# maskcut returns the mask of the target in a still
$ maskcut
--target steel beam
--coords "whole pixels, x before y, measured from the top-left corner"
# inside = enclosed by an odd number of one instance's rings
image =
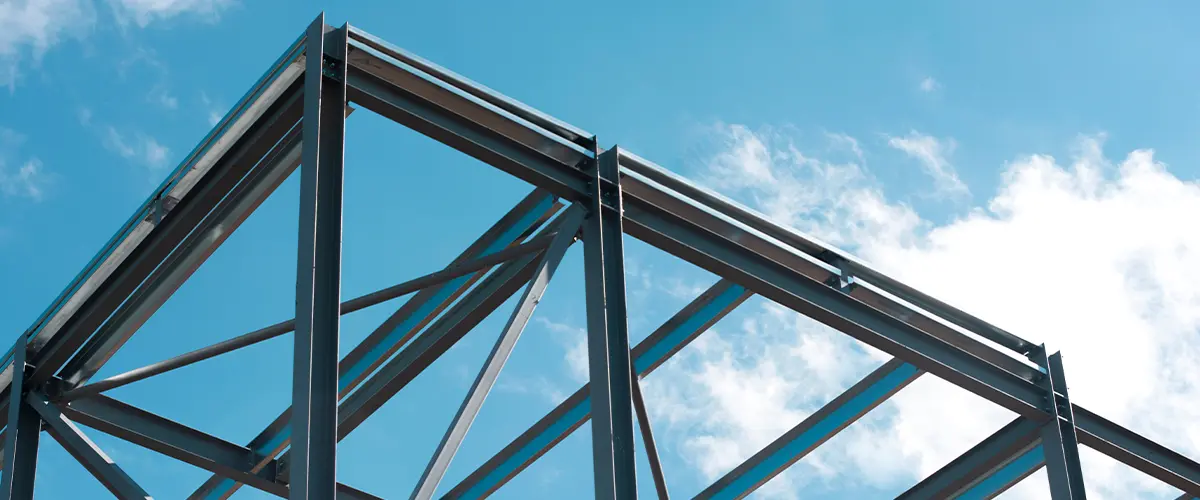
[[[229,477],[280,497],[287,497],[287,485],[275,481],[280,465],[275,460],[269,460],[268,465],[257,470],[250,470],[250,465],[259,458],[250,450],[100,394],[76,400],[59,408],[64,415],[78,423],[225,477]]]
[[[294,433],[291,460],[290,500],[318,500],[333,497],[336,491],[336,472],[339,338],[341,271],[342,201],[344,154],[346,87],[345,80],[346,28],[327,30],[323,12],[310,26],[306,35],[306,65],[304,84],[303,150],[300,183],[300,220],[296,298],[296,322],[291,425]]]
[[[1040,443],[1040,425],[1035,421],[1018,417],[945,466],[899,496],[896,500],[930,500],[956,498],[991,498],[998,495],[1044,465]]]
[[[376,369],[463,293],[483,276],[482,271],[472,275],[459,277],[443,284],[425,288],[413,296],[346,356],[339,365],[339,388],[343,397],[362,383],[367,375]],[[562,206],[548,192],[534,189],[452,262],[450,267],[498,253],[524,238],[531,232],[538,228]],[[247,446],[264,457],[276,457],[290,444],[289,410],[282,413]],[[237,483],[214,475],[196,491],[203,498],[226,498],[239,488]]]
[[[338,413],[339,420],[337,439],[342,439],[400,390],[480,322],[512,296],[524,284],[530,279],[536,267],[538,255],[528,255],[502,266],[470,292],[422,335],[398,354],[394,359],[379,370],[362,388],[351,395],[339,406]],[[216,493],[201,490],[193,494],[193,498],[212,498]],[[291,463],[288,451],[278,461],[285,463]],[[232,492],[228,490],[221,494],[226,497]]]
[[[1086,496],[1079,456],[1077,434],[1060,354],[1048,355],[1042,345],[1035,354],[1035,360],[1047,371],[1043,383],[1047,392],[1046,404],[1052,419],[1042,427],[1042,441],[1051,493],[1054,500],[1085,500]]]
[[[652,426],[644,400],[639,379],[635,373],[631,373],[631,384],[633,405],[639,424],[639,429],[643,438],[643,442],[656,492],[660,500],[669,500],[669,494],[656,443],[654,438]]]
[[[487,497],[547,452],[590,418],[592,406],[588,385],[585,385],[457,485],[447,494],[446,498],[477,499]],[[750,297],[750,293],[740,287],[722,279],[700,295],[641,342],[632,350],[633,366],[639,377],[647,376],[664,362]]]
[[[538,255],[528,255],[503,265],[485,279],[425,332],[381,369],[358,390],[344,400],[338,410],[338,440],[344,438],[368,417],[475,326],[515,293],[531,277]],[[202,488],[192,495],[196,498],[227,498],[235,488],[207,490]],[[279,459],[290,463],[289,451]],[[255,467],[269,457],[261,457],[254,462]],[[284,439],[282,447],[290,446],[290,440]]]
[[[253,451],[103,395],[97,395],[79,399],[59,408],[64,415],[78,423],[167,456],[280,497],[288,497],[288,466],[267,456],[263,465],[255,466],[264,458]],[[350,487],[339,484],[337,498],[376,498]],[[194,493],[190,498],[198,498]]]
[[[197,227],[122,305],[85,345],[70,359],[60,372],[68,387],[74,387],[85,384],[109,361],[116,352],[241,225],[257,207],[269,197],[300,163],[300,143],[301,127],[295,126],[266,156]],[[242,161],[254,161],[250,157]]]
[[[144,500],[153,498],[143,489],[93,442],[69,419],[54,405],[49,402],[44,395],[32,391],[27,398],[28,403],[37,412],[45,423],[45,428],[50,436],[56,441],[117,498],[121,500]]]
[[[543,295],[564,255],[578,234],[584,212],[578,207],[573,207],[561,215],[564,219],[554,240],[542,257],[514,311],[479,373],[413,492],[412,498],[426,500],[432,498],[450,463],[517,342]]]
[[[13,371],[8,395],[7,426],[4,437],[4,467],[0,476],[0,497],[9,500],[32,500],[34,495],[35,474],[41,428],[41,419],[35,409],[24,401],[25,394],[28,390],[29,380],[31,371],[26,361],[28,352],[26,335],[20,335],[17,340],[11,367]]]
[[[349,434],[385,403],[473,328],[518,291],[533,275],[540,254],[521,257],[501,267],[476,287],[442,317],[367,380],[359,389],[344,399],[339,411],[340,422],[338,429],[339,440]]]
[[[631,388],[629,347],[623,253],[623,239],[618,152],[615,148],[603,153],[597,151],[592,182],[592,200],[584,227],[585,286],[586,296],[589,377],[593,408],[592,433],[596,499],[628,499],[637,497],[633,414]]]
[[[51,370],[58,370],[57,359],[42,363],[47,356],[42,350],[63,341],[77,346],[87,339],[65,334],[62,328],[78,316],[89,301],[98,300],[103,291],[125,280],[123,268],[134,265],[130,262],[147,247],[154,246],[162,234],[152,234],[161,221],[162,209],[177,201],[181,204],[200,195],[194,189],[213,183],[210,172],[264,117],[272,115],[271,109],[303,70],[294,62],[302,47],[298,40],[286,50],[223,119],[165,180],[106,243],[84,268],[26,331],[32,351],[31,358],[41,365],[55,365]],[[6,389],[11,380],[11,370],[0,371],[0,389]],[[146,276],[142,275],[130,277],[139,283]],[[6,365],[11,362],[11,352],[2,361]],[[89,335],[90,331],[82,330],[80,335]],[[138,272],[149,271],[140,266]],[[63,355],[71,354],[67,348]]]
[[[1041,390],[1033,383],[1039,372],[954,329],[931,331],[927,325],[905,322],[918,312],[893,298],[907,295],[900,289],[844,304],[816,301],[793,287],[800,276],[821,284],[842,271],[796,245],[762,237],[760,228],[751,233],[729,208],[682,196],[629,169],[622,168],[628,233],[722,276],[732,278],[797,311],[802,312],[1021,415],[1040,420],[1050,419],[1040,406]],[[358,33],[352,34],[349,74],[352,100],[374,111],[514,175],[571,200],[588,200],[587,156],[573,149],[555,149],[556,140],[441,86],[436,77],[412,71],[395,59],[366,45]],[[1165,465],[1154,459],[1097,444],[1108,453],[1143,472],[1161,475],[1190,486],[1191,462],[1174,461]],[[1019,338],[973,332],[1019,352],[1029,347]],[[905,323],[907,328],[887,327],[882,334],[860,324],[860,314],[874,327],[879,321]],[[938,310],[939,304],[909,295],[919,306]],[[690,205],[691,211],[679,221],[679,204]],[[683,231],[670,230],[665,226],[682,224],[690,227]],[[737,259],[712,254],[736,253]],[[766,229],[779,229],[777,224],[767,223]],[[959,318],[959,323],[971,323],[971,318]],[[778,281],[771,274],[790,276]],[[821,252],[832,249],[816,244]],[[1086,445],[1089,436],[1079,436]],[[889,319],[877,318],[882,311]]]
[[[740,499],[745,497],[879,405],[920,376],[921,371],[909,364],[894,359],[887,362],[803,421],[708,487],[695,498],[702,499]]]
[[[171,209],[164,214],[160,211],[147,215],[153,222],[146,229],[145,239],[136,249],[132,249],[120,265],[109,273],[108,280],[93,293],[62,325],[57,335],[36,337],[32,344],[37,350],[33,359],[36,367],[31,378],[39,385],[49,380],[83,348],[83,358],[77,358],[76,368],[85,365],[94,358],[98,361],[112,354],[103,346],[118,347],[124,341],[112,343],[110,338],[100,338],[93,335],[131,296],[146,297],[168,290],[164,289],[151,293],[150,288],[161,286],[161,281],[146,279],[175,255],[183,257],[202,248],[183,248],[179,246],[194,230],[272,150],[294,126],[302,114],[299,85],[290,85],[260,118],[207,173],[202,182],[185,197],[176,201],[156,203]]]
[[[1200,464],[1185,456],[1087,410],[1077,405],[1073,405],[1073,412],[1079,443],[1101,452],[1131,467],[1192,495],[1200,498]]]
[[[994,472],[963,492],[956,499],[961,500],[991,499],[997,497],[1045,465],[1044,454],[1040,444],[1016,458],[999,470]]]
[[[695,184],[667,170],[657,166],[627,151],[622,151],[622,166],[631,170],[667,188],[715,209],[735,221],[804,252],[841,270],[844,275],[866,280],[892,295],[1004,347],[1021,354],[1029,353],[1036,346],[1032,343],[895,280],[849,254],[793,229],[771,221],[765,216]]]
[[[295,319],[282,322],[156,363],[139,368],[90,384],[72,389],[61,395],[60,399],[66,401],[107,391],[158,375],[293,332],[295,328]],[[552,239],[552,235],[547,235],[484,257],[453,265],[439,271],[381,290],[342,302],[339,312],[344,315],[432,286],[441,284],[452,279],[475,273],[520,256],[546,248]]]
[[[590,148],[592,143],[592,134],[554,118],[528,106],[486,88],[479,84],[361,30],[351,28],[350,32],[353,39],[402,63],[440,80],[487,103],[558,136],[582,148]]]
[[[266,467],[256,471],[250,471],[251,460],[256,459],[256,454],[246,448],[199,431],[106,396],[91,396],[78,399],[60,408],[63,414],[79,423],[137,445],[223,476],[232,477],[253,487],[278,496],[287,496],[287,485],[275,482],[278,465],[273,459]]]

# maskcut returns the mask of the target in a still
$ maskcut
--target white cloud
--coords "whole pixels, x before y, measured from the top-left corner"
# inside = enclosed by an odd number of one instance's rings
[[[1200,183],[1176,178],[1147,150],[1133,151],[1116,163],[1103,158],[1100,138],[1081,138],[1076,159],[1065,164],[1044,155],[1020,157],[1005,167],[1002,183],[990,201],[941,226],[928,221],[908,207],[887,201],[866,175],[800,155],[786,140],[729,126],[724,150],[704,166],[700,176],[789,223],[828,235],[893,276],[1026,338],[1062,350],[1074,401],[1192,457],[1200,454],[1200,371],[1200,233],[1191,219],[1200,209]],[[667,422],[660,443],[669,443],[708,480],[720,476],[870,371],[884,359],[878,352],[777,306],[746,304],[730,317],[647,379],[647,402],[656,418]],[[1013,418],[1008,412],[928,374],[759,491],[766,497],[794,497],[797,490],[831,484],[866,484],[896,494],[935,470]],[[1171,488],[1089,451],[1084,454],[1085,478],[1093,498],[1153,498],[1170,496]],[[1046,498],[1045,476],[1035,475],[1007,495],[1013,498]]]
[[[216,126],[224,116],[226,113],[225,109],[212,100],[205,92],[201,92],[200,97],[202,105],[204,108],[207,115],[207,121],[210,126]]]
[[[28,157],[19,161],[18,151],[25,138],[16,132],[5,128],[0,128],[0,194],[7,198],[26,198],[36,202],[43,198],[46,185],[50,182],[50,176],[44,172],[42,161],[35,157]],[[16,166],[10,164],[16,158]]]
[[[115,127],[109,126],[105,129],[104,146],[125,159],[133,160],[152,168],[159,168],[165,166],[169,155],[169,148],[160,144],[155,138],[141,133],[132,134],[132,138],[120,132]]]
[[[20,74],[20,66],[26,58],[32,58],[33,64],[37,65],[47,50],[64,38],[83,35],[93,22],[95,17],[91,2],[86,0],[7,0],[0,3],[0,82],[12,88]]]
[[[920,82],[919,86],[920,90],[927,93],[932,92],[940,88],[941,88],[941,84],[936,80],[932,77],[926,77]]]
[[[574,381],[582,383],[587,381],[589,371],[587,351],[587,335],[585,329],[567,323],[557,322],[540,317],[536,317],[536,321],[555,334],[555,338],[566,350],[565,360],[567,364],[568,372]]]
[[[925,172],[934,179],[935,187],[939,193],[950,195],[960,195],[968,193],[968,188],[958,177],[948,158],[952,153],[955,147],[953,139],[940,140],[935,137],[922,134],[916,131],[911,131],[907,136],[889,138],[888,144],[892,147],[903,152],[920,162]]]
[[[47,51],[66,38],[82,38],[88,35],[97,23],[95,0],[0,0],[0,84],[13,88],[21,74],[21,68],[29,60],[36,66]],[[123,26],[132,22],[142,28],[154,22],[188,14],[215,21],[221,11],[233,4],[234,0],[106,0],[116,22]]]
[[[164,20],[186,14],[204,17],[215,20],[221,11],[233,4],[233,0],[110,0],[109,2],[119,22],[135,22],[139,27],[144,27],[157,20]]]

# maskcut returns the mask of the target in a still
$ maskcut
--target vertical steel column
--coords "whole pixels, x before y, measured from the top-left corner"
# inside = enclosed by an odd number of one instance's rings
[[[300,202],[293,393],[290,499],[332,499],[336,493],[336,468],[339,340],[341,236],[346,88],[346,27],[326,31],[323,12],[307,30]]]
[[[1047,472],[1052,498],[1056,500],[1082,500],[1087,498],[1083,482],[1073,410],[1069,399],[1060,352],[1047,356],[1044,344],[1030,356],[1045,370],[1044,384],[1048,393],[1047,405],[1052,420],[1046,423],[1041,432]]]
[[[601,154],[597,145],[591,189],[590,211],[584,225],[585,272],[590,386],[593,405],[592,432],[596,498],[600,500],[613,499],[635,499],[637,495],[630,366],[623,259],[622,205],[617,146]]]
[[[41,426],[41,420],[35,409],[25,402],[26,380],[29,368],[26,362],[28,339],[23,334],[17,340],[13,350],[12,379],[9,391],[7,429],[5,433],[4,450],[4,466],[0,480],[0,497],[9,500],[32,500]]]

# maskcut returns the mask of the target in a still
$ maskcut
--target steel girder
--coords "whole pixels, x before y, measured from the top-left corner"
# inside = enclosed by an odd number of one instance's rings
[[[2,360],[0,418],[6,423],[3,485],[19,499],[31,478],[41,420],[60,419],[50,432],[72,444],[93,472],[134,495],[100,452],[64,423],[73,420],[215,472],[193,498],[224,498],[242,482],[280,496],[371,498],[332,480],[334,444],[535,275],[548,250],[519,254],[490,273],[484,270],[437,282],[419,292],[344,359],[297,359],[305,384],[294,392],[306,412],[293,419],[287,411],[245,448],[84,390],[68,403],[56,398],[84,385],[158,307],[301,162],[307,202],[299,254],[314,265],[299,267],[297,341],[318,350],[317,340],[336,343],[339,283],[334,233],[339,233],[340,179],[343,106],[349,100],[526,181],[539,188],[454,262],[482,258],[518,244],[540,227],[547,239],[564,217],[547,224],[561,199],[587,209],[584,235],[587,260],[590,363],[601,415],[593,444],[598,494],[606,499],[633,495],[632,424],[634,409],[648,431],[637,382],[752,294],[768,298],[896,357],[716,483],[700,496],[743,497],[922,373],[932,373],[1018,414],[1018,419],[903,495],[907,498],[991,497],[1054,459],[1052,485],[1073,499],[1083,494],[1074,443],[1086,445],[1195,496],[1200,496],[1200,464],[1073,404],[1068,400],[1061,369],[1039,347],[896,281],[848,255],[702,189],[620,148],[602,150],[594,137],[352,27],[330,29],[321,18],[289,48],[32,325]],[[628,350],[620,244],[624,232],[720,276],[722,280],[632,350]],[[480,498],[496,490],[590,417],[593,402],[585,386],[446,494],[454,498]],[[293,454],[290,423],[303,422],[306,445]],[[460,439],[470,417],[453,424],[448,441]],[[463,404],[470,414],[487,391],[484,387]],[[438,452],[429,470],[436,470],[452,453]],[[313,490],[289,489],[292,474]],[[659,493],[666,496],[661,470],[655,470]]]

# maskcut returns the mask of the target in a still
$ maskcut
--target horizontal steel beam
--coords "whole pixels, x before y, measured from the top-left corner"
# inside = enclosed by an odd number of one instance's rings
[[[1040,444],[1040,433],[1042,426],[1031,420],[1019,417],[899,496],[896,500],[931,500],[953,498],[990,498],[999,494],[1045,464]]]
[[[264,466],[252,472],[250,467],[260,456],[250,450],[162,417],[102,395],[96,395],[74,401],[60,408],[62,413],[76,422],[121,439],[225,477],[233,479],[279,497],[288,497],[287,469],[279,462],[272,459]],[[339,483],[337,498],[370,500],[379,498]]]
[[[486,497],[530,465],[590,418],[591,402],[586,384],[452,489],[445,497],[460,499],[474,499]],[[634,369],[639,377],[645,377],[669,358],[750,297],[750,292],[723,279],[712,286],[632,349],[631,356]]]
[[[1072,405],[1079,443],[1101,452],[1129,466],[1194,496],[1200,497],[1200,466],[1197,462],[1117,424],[1095,414],[1078,405]]]
[[[1029,418],[1044,420],[1048,417],[1041,407],[1042,389],[1033,382],[1041,376],[1039,370],[948,327],[935,333],[922,326],[919,312],[881,292],[862,297],[872,289],[869,282],[847,296],[823,284],[831,278],[841,278],[841,271],[814,257],[730,221],[736,217],[666,189],[631,170],[623,170],[622,188],[626,199],[626,232],[655,246],[745,286],[754,291]],[[542,152],[545,136],[529,137],[533,131],[441,87],[372,52],[351,45],[350,98],[361,105],[563,197],[574,200],[586,198],[586,176],[579,166],[587,162],[583,153]],[[1100,446],[1141,471],[1161,469],[1155,462]],[[1010,347],[1024,349],[1016,341]],[[913,320],[916,326],[898,318]]]
[[[444,68],[361,30],[351,27],[350,34],[352,39],[391,57],[395,60],[436,78],[478,99],[556,135],[582,148],[591,148],[593,135],[574,126],[558,120],[539,111],[480,85]]]
[[[107,489],[120,500],[146,500],[152,497],[143,489],[93,442],[69,419],[54,405],[49,402],[44,395],[35,392],[29,394],[27,400],[45,423],[45,430]]]
[[[41,359],[41,348],[58,340],[62,328],[98,290],[108,285],[114,272],[136,252],[158,224],[164,205],[189,198],[196,186],[207,183],[206,175],[267,111],[295,81],[303,69],[296,59],[301,52],[302,40],[295,40],[230,111],[118,230],[26,332],[37,359]],[[6,389],[11,380],[8,371],[0,372],[0,389]],[[6,364],[11,362],[11,352],[2,361]]]
[[[171,208],[150,231],[145,240],[112,273],[108,281],[86,300],[74,315],[61,326],[61,334],[39,348],[35,357],[37,365],[32,377],[35,383],[45,383],[83,347],[86,359],[80,358],[79,363],[86,365],[90,359],[112,355],[104,349],[118,347],[123,341],[113,343],[107,338],[98,338],[92,336],[114,312],[134,294],[146,300],[168,290],[159,288],[163,280],[145,281],[175,254],[186,261],[187,255],[202,249],[179,246],[217,205],[230,194],[243,179],[299,121],[301,113],[299,85],[293,85],[286,90],[257,123],[253,125],[213,167],[195,189]],[[132,334],[132,330],[123,329],[106,332],[112,334]]]
[[[250,465],[259,458],[250,450],[154,414],[102,395],[98,395],[75,400],[60,408],[65,415],[78,423],[225,477],[230,477],[264,491],[282,497],[287,497],[287,485],[276,481],[279,464],[272,459],[267,466],[255,471],[250,471]]]
[[[860,381],[701,492],[696,499],[741,499],[748,495],[882,403],[920,376],[921,372],[911,365],[894,359],[884,364]]]

